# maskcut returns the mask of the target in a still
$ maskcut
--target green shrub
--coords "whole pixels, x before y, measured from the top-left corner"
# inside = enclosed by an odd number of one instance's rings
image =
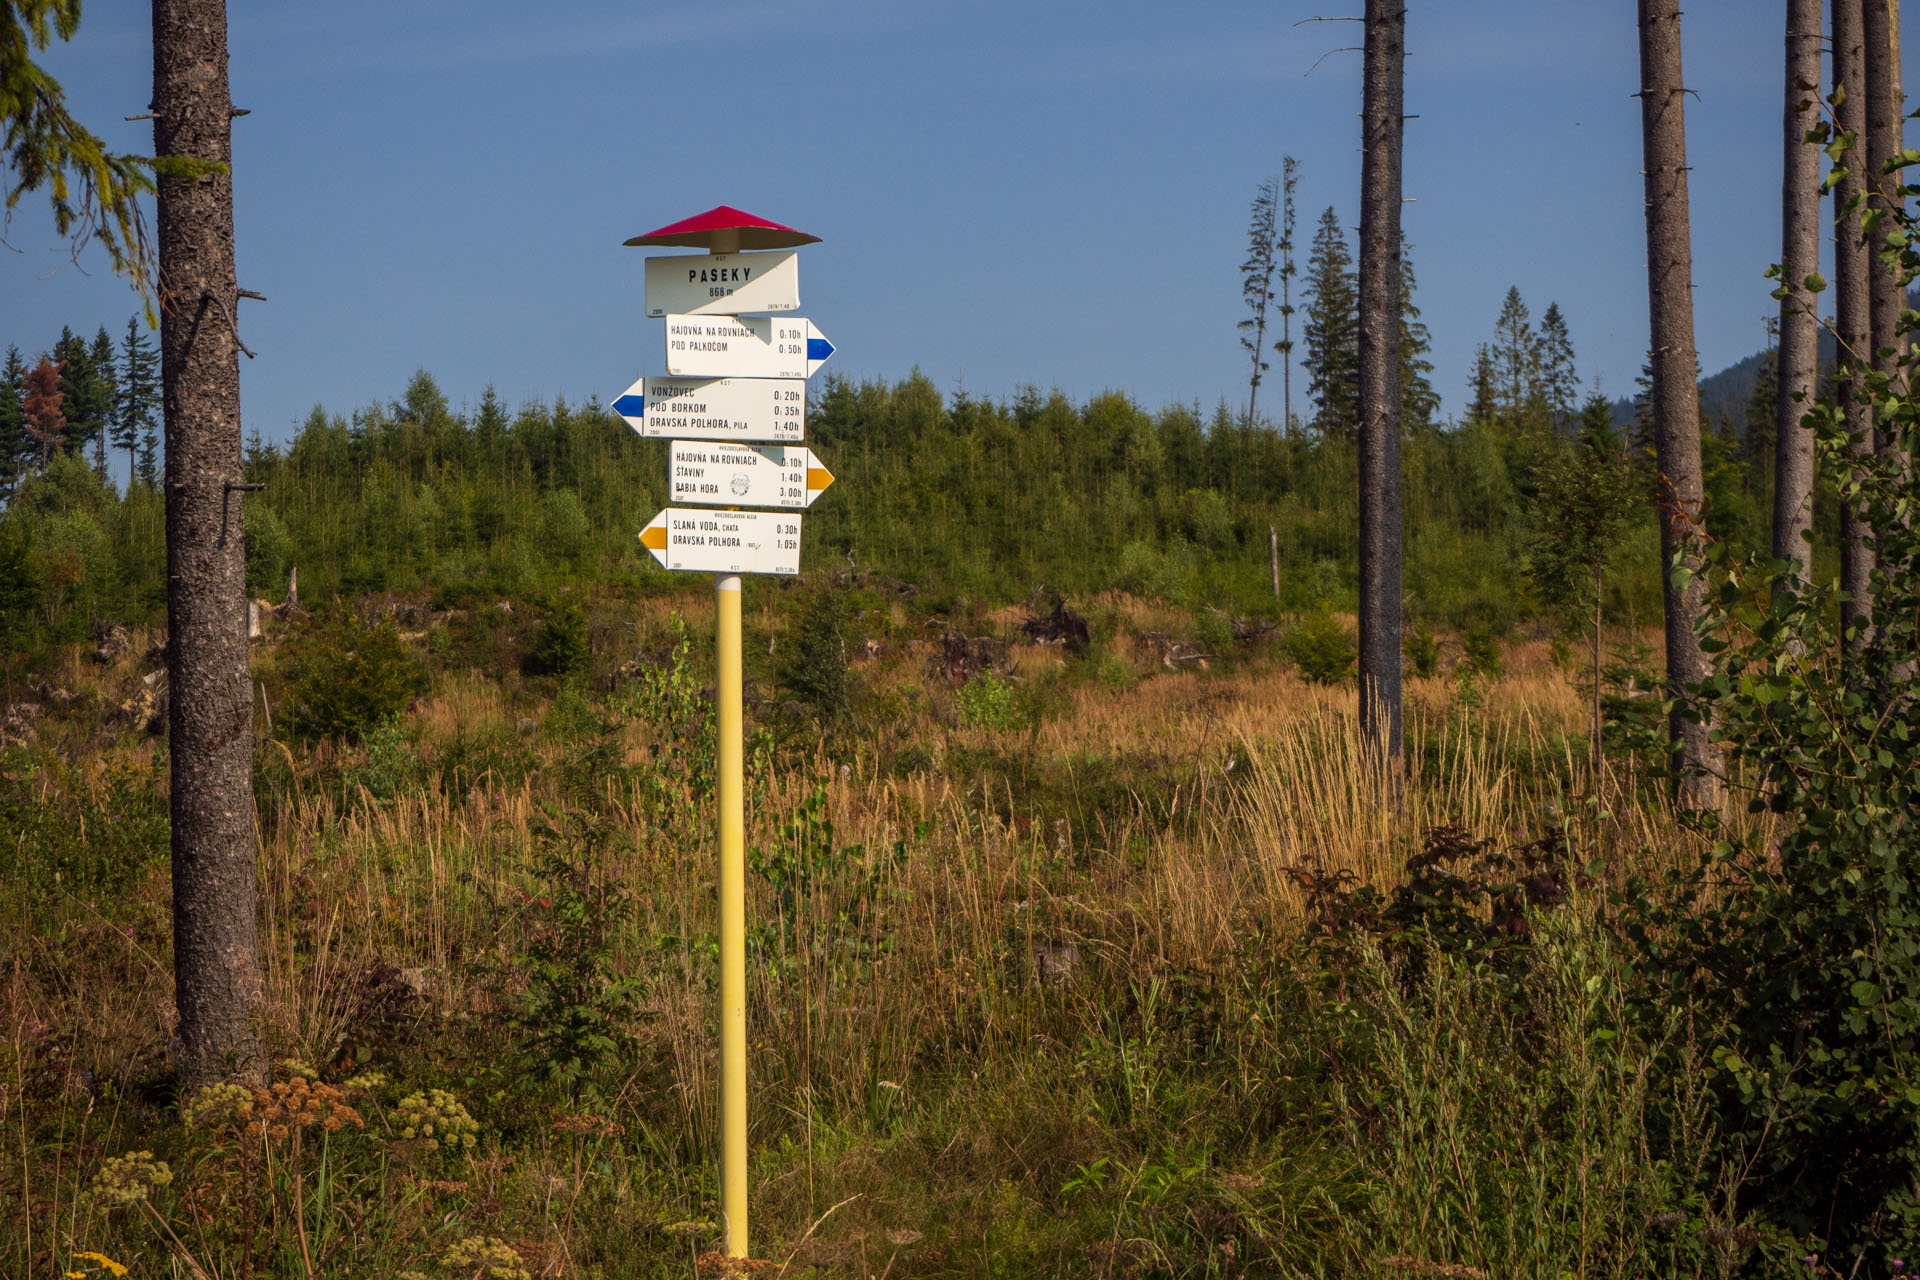
[[[293,540],[284,523],[271,507],[263,503],[247,507],[245,528],[245,576],[247,591],[256,596],[284,593],[294,554]]]
[[[1901,472],[1915,404],[1882,392],[1877,416],[1895,435],[1887,451],[1850,459],[1846,427],[1834,405],[1822,404],[1812,416],[1824,466],[1854,469],[1851,498],[1876,544],[1871,631],[1841,634],[1835,587],[1796,581],[1787,562],[1740,560],[1718,545],[1705,550],[1714,602],[1701,626],[1714,670],[1682,707],[1708,723],[1750,811],[1777,815],[1774,824],[1702,822],[1719,836],[1709,857],[1660,886],[1637,885],[1627,923],[1638,957],[1648,1018],[1677,1007],[1692,1010],[1706,1036],[1728,1154],[1750,1170],[1742,1199],[1788,1240],[1781,1253],[1819,1255],[1836,1274],[1898,1272],[1888,1259],[1920,1255],[1920,792],[1913,766],[1920,735],[1920,703],[1910,669],[1920,637],[1920,536],[1908,521],[1915,481]]]
[[[548,492],[542,502],[541,532],[544,551],[576,567],[584,557],[590,545],[593,528],[577,493],[569,489],[556,489]]]
[[[1437,673],[1440,655],[1439,641],[1430,625],[1423,622],[1416,625],[1406,641],[1405,654],[1414,676],[1421,678],[1430,677]]]
[[[1339,1227],[1362,1255],[1404,1257],[1409,1274],[1563,1278],[1570,1258],[1589,1276],[1714,1275],[1722,1258],[1737,1262],[1751,1244],[1731,1242],[1724,1184],[1714,1162],[1699,1050],[1687,1039],[1685,1017],[1671,1008],[1636,1034],[1627,1034],[1630,972],[1612,937],[1572,893],[1574,869],[1557,830],[1531,843],[1481,839],[1460,828],[1440,828],[1406,862],[1407,880],[1387,894],[1359,883],[1351,871],[1295,870],[1308,906],[1303,942],[1308,977],[1330,998],[1307,1016],[1339,1010],[1321,1035],[1305,1037],[1309,1053],[1338,1055],[1342,1084],[1332,1097],[1353,1160],[1369,1172],[1374,1191]]]
[[[585,620],[578,606],[569,601],[555,606],[535,634],[532,645],[520,664],[525,674],[537,676],[567,676],[585,669],[591,659]]]
[[[339,738],[357,742],[377,725],[401,714],[427,686],[427,676],[389,619],[372,624],[348,607],[293,642],[293,670],[283,723],[291,737],[309,741]]]
[[[807,600],[779,673],[782,684],[812,706],[817,714],[828,719],[838,718],[850,707],[850,689],[845,634],[849,620],[846,592],[828,585],[814,590]]]
[[[362,743],[366,751],[365,762],[345,771],[344,779],[349,785],[361,787],[376,801],[391,800],[416,783],[423,774],[417,750],[396,717],[388,717],[377,722],[363,734]]]
[[[1012,683],[989,668],[978,673],[959,688],[957,695],[963,723],[973,727],[1004,731],[1022,728],[1026,718]]]
[[[54,759],[29,765],[23,754],[0,753],[0,880],[13,887],[21,906],[37,910],[64,893],[79,899],[122,897],[154,865],[164,863],[168,850],[170,824],[166,789],[161,772],[113,764],[96,780]]]
[[[1344,682],[1354,671],[1356,658],[1351,635],[1343,625],[1329,614],[1315,612],[1299,619],[1287,635],[1284,649],[1304,679],[1314,683],[1333,684]]]
[[[535,850],[529,870],[542,889],[519,908],[530,931],[511,961],[525,984],[517,1006],[508,1019],[532,1078],[565,1090],[570,1099],[607,1106],[606,1086],[616,1071],[631,1059],[644,984],[617,963],[617,949],[636,914],[634,895],[621,876],[608,869],[612,826],[591,824],[575,815],[554,824],[542,819],[534,823]]]
[[[1093,677],[1103,688],[1115,692],[1120,692],[1130,688],[1140,680],[1142,674],[1135,664],[1125,653],[1101,646],[1090,652],[1091,658],[1090,667]]]
[[[1225,613],[1214,609],[1203,609],[1196,614],[1194,620],[1194,638],[1199,647],[1208,654],[1216,656],[1230,654],[1236,646],[1232,623]]]
[[[1177,535],[1169,539],[1135,540],[1122,547],[1114,582],[1118,587],[1140,597],[1177,602],[1187,597],[1193,578],[1193,556],[1189,545],[1184,538]]]
[[[1463,636],[1462,645],[1466,661],[1477,675],[1490,679],[1497,679],[1502,669],[1502,637],[1496,625],[1482,620],[1470,626]]]

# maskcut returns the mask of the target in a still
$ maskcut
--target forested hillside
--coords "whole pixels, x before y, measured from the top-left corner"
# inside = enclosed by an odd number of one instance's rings
[[[1145,408],[1114,392],[1080,404],[1031,388],[1006,401],[944,393],[917,372],[893,383],[821,378],[809,411],[808,436],[832,462],[838,482],[808,515],[806,565],[861,568],[984,602],[1016,600],[1043,586],[1076,593],[1118,588],[1192,608],[1248,614],[1351,608],[1355,559],[1353,442],[1340,433],[1248,423],[1222,405]],[[280,598],[294,569],[307,601],[375,592],[535,595],[591,585],[670,590],[670,580],[637,545],[636,532],[665,500],[663,445],[643,441],[604,408],[560,402],[507,409],[487,390],[461,412],[424,371],[396,396],[343,415],[317,407],[290,441],[249,443],[247,505],[249,586],[258,595]],[[1525,574],[1540,527],[1536,504],[1541,469],[1573,441],[1578,422],[1556,423],[1541,394],[1522,382],[1516,396],[1491,386],[1460,422],[1417,427],[1404,440],[1410,611],[1451,628],[1491,624],[1503,629],[1540,611]],[[10,598],[30,603],[7,626],[15,650],[80,634],[92,619],[153,622],[161,603],[161,507],[136,458],[132,484],[108,482],[89,430],[56,437],[43,470],[32,447],[20,452],[0,537]],[[1709,442],[1713,528],[1752,546],[1768,501],[1768,414]],[[1611,603],[1649,621],[1656,611],[1650,514],[1628,534]],[[1278,541],[1280,593],[1272,591],[1269,529]]]

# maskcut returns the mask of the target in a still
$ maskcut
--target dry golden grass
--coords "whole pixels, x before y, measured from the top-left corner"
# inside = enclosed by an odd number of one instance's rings
[[[754,1116],[762,1131],[805,1132],[805,1172],[758,1194],[800,1226],[821,1210],[815,1191],[876,1157],[865,1147],[840,1153],[839,1177],[812,1163],[822,1117],[865,1116],[878,1130],[956,1062],[1025,1081],[1036,1042],[1106,1014],[1080,997],[1090,973],[1109,991],[1226,965],[1254,931],[1271,940],[1297,927],[1303,900],[1294,873],[1313,867],[1389,887],[1427,827],[1530,836],[1571,819],[1593,789],[1584,751],[1587,705],[1542,641],[1512,646],[1501,678],[1469,684],[1450,676],[1408,681],[1410,770],[1383,798],[1358,727],[1353,688],[1310,685],[1275,661],[1249,660],[1224,670],[1168,669],[1124,637],[1181,628],[1188,616],[1116,595],[1093,606],[1123,637],[1110,681],[1069,676],[1057,649],[1011,645],[1013,679],[1058,688],[1039,725],[1001,731],[961,724],[953,690],[927,678],[932,640],[904,640],[858,665],[888,721],[833,732],[811,753],[790,750],[751,780],[747,843],[764,857],[787,847],[782,830],[818,790],[834,832],[807,881],[784,906],[769,878],[748,877],[756,975],[749,988]],[[626,770],[596,780],[591,797],[563,794],[560,766],[578,744],[546,728],[550,705],[513,675],[453,671],[410,714],[402,764],[418,766],[407,785],[378,795],[367,750],[265,748],[291,772],[262,829],[259,866],[267,1021],[274,1056],[328,1062],[354,1029],[354,988],[379,965],[419,974],[433,1026],[488,1019],[514,1003],[511,960],[544,885],[530,867],[542,822],[559,806],[587,803],[628,837],[603,850],[595,872],[632,890],[638,915],[620,937],[620,968],[645,978],[643,1052],[615,1094],[623,1115],[672,1135],[678,1152],[705,1158],[717,1138],[717,1055],[712,1027],[716,868],[706,802],[658,790],[659,727],[630,720],[616,730]],[[107,995],[63,985],[51,965],[16,965],[5,999],[10,1018],[89,1027],[100,1064],[156,1048],[170,983],[159,923],[137,943],[76,927],[91,973],[114,975]],[[1581,820],[1582,853],[1676,857],[1684,844],[1668,811],[1653,804]],[[710,603],[699,599],[637,605],[632,631],[655,644],[681,616],[695,635],[710,625]],[[446,776],[440,762],[477,742],[532,764]],[[151,760],[151,742],[123,735],[108,756],[124,763]],[[106,688],[132,670],[71,668],[75,686]]]

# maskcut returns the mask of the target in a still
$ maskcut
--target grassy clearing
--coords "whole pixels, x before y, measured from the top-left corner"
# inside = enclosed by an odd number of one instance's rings
[[[853,611],[851,715],[816,721],[773,680],[784,633],[750,678],[750,1025],[755,1253],[786,1275],[1579,1276],[1722,1273],[1736,1250],[1713,1197],[1699,1099],[1649,1095],[1653,1056],[1692,1053],[1684,1025],[1657,1039],[1613,1035],[1619,978],[1603,934],[1588,925],[1609,876],[1688,855],[1688,838],[1640,781],[1623,772],[1600,807],[1586,769],[1585,701],[1541,640],[1512,647],[1497,677],[1469,675],[1453,658],[1408,688],[1410,775],[1397,812],[1376,805],[1363,775],[1351,690],[1304,683],[1271,649],[1215,648],[1207,663],[1170,656],[1165,637],[1198,634],[1206,620],[1113,595],[1091,602],[1095,643],[1083,657],[1019,641],[1012,613],[969,623],[995,645],[993,684],[955,683],[940,630],[895,602]],[[97,668],[75,654],[50,681],[65,696],[3,765],[14,824],[0,838],[12,893],[0,913],[9,965],[0,980],[0,1272],[49,1277],[125,1264],[137,1275],[690,1276],[716,1240],[715,898],[704,599],[603,601],[588,619],[592,665],[570,682],[522,677],[512,665],[539,611],[479,603],[399,620],[437,672],[431,694],[357,746],[291,746],[267,729],[290,693],[277,646],[261,649],[258,775],[266,1028],[281,1085],[325,1102],[232,1098],[187,1127],[164,1066],[170,995],[162,760],[135,724],[111,719],[142,675],[137,655]],[[1388,888],[1429,828],[1450,825],[1501,839],[1566,828],[1571,862],[1598,874],[1511,974],[1432,957],[1417,982],[1367,947],[1329,950],[1303,941],[1310,868]],[[474,1145],[431,1145],[417,1119],[439,1091],[477,1125]],[[749,604],[750,624],[794,612]],[[114,1166],[132,1151],[168,1166]]]

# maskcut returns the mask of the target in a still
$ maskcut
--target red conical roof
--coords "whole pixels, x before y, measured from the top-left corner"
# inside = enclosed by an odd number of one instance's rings
[[[819,237],[785,226],[729,206],[722,205],[711,210],[626,240],[624,244],[630,246],[663,246],[697,248],[711,250],[715,232],[737,231],[740,251],[790,248],[821,241]]]

